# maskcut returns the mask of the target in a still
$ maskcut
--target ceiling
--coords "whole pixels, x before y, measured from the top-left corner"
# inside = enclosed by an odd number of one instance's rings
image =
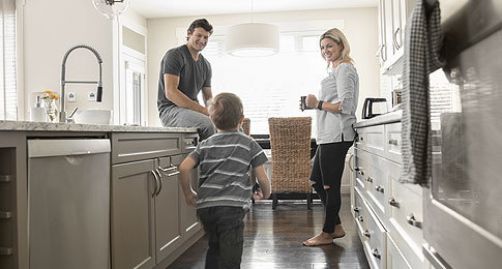
[[[216,15],[257,12],[255,13],[290,11],[331,9],[336,8],[361,7],[376,7],[378,0],[130,0],[130,8],[146,18],[160,18],[189,16]]]

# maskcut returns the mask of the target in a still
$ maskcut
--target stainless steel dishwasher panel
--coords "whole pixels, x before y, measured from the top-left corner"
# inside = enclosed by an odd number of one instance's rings
[[[29,201],[29,253],[30,269],[51,269],[58,268],[87,269],[103,269],[110,268],[110,144],[108,139],[66,139],[62,140],[40,139],[28,140],[28,168],[29,177],[28,181]]]

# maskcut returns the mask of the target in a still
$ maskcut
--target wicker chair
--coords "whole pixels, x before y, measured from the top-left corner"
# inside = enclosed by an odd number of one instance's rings
[[[277,194],[290,193],[290,194],[299,193],[306,194],[307,204],[307,208],[311,210],[312,196],[312,190],[309,181],[309,177],[311,170],[310,154],[311,136],[311,117],[289,117],[287,118],[269,118],[270,141],[272,156],[272,175],[271,179],[272,191],[272,208],[275,209],[278,202]]]

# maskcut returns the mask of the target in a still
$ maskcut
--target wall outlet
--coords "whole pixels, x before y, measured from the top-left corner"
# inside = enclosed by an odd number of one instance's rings
[[[76,97],[77,97],[75,92],[69,92],[67,95],[67,101],[70,102],[76,102]]]
[[[96,93],[94,91],[90,91],[88,94],[88,101],[93,102],[97,101],[96,100]]]

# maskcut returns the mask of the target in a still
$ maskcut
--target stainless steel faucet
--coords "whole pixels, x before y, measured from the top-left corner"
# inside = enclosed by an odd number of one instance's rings
[[[61,75],[61,106],[60,111],[59,122],[67,122],[65,107],[65,84],[97,84],[97,90],[96,101],[101,103],[102,99],[102,61],[101,57],[97,51],[93,48],[89,46],[85,45],[78,45],[69,49],[65,54],[63,58],[62,64]],[[99,81],[69,81],[65,80],[65,72],[66,67],[65,65],[68,57],[71,52],[78,48],[82,48],[90,50],[96,57],[98,61],[99,67]]]

